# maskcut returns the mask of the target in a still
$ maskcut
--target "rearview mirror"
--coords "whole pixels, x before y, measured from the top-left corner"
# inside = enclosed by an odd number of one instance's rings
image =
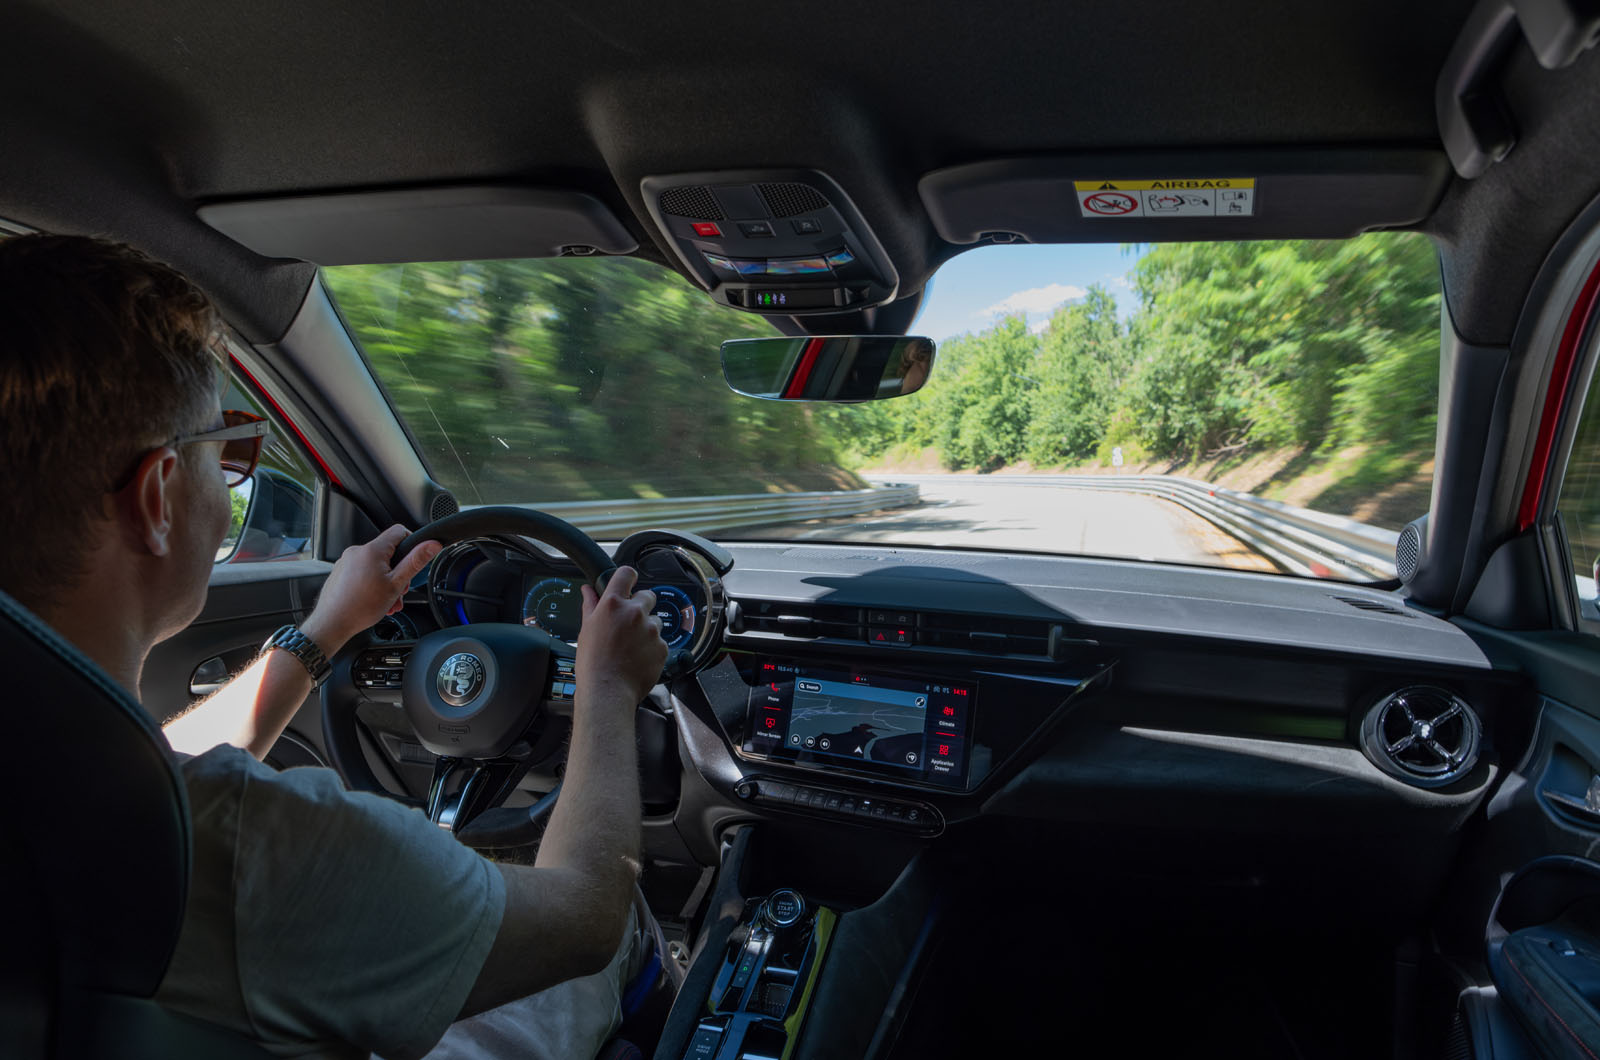
[[[720,348],[725,380],[730,388],[743,395],[768,400],[852,402],[870,401],[909,395],[922,388],[930,374],[935,355],[935,344],[925,337],[845,336],[837,337],[741,339],[725,341]]]

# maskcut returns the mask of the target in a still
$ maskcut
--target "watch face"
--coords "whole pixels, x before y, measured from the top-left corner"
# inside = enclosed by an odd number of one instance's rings
[[[439,669],[436,678],[437,692],[445,702],[455,706],[463,706],[477,696],[485,682],[485,668],[480,659],[472,653],[462,652],[453,655],[446,659]]]

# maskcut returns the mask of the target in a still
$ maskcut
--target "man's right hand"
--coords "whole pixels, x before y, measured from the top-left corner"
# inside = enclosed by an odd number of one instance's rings
[[[661,636],[661,621],[652,614],[657,597],[649,590],[632,593],[638,577],[633,567],[621,566],[613,573],[603,595],[597,596],[592,586],[583,585],[583,618],[576,659],[575,679],[579,688],[600,692],[611,686],[626,694],[629,704],[640,703],[659,680],[669,650]]]

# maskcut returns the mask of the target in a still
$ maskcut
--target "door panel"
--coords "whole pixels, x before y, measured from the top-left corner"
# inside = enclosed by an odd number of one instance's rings
[[[282,625],[304,621],[333,565],[315,559],[220,565],[213,569],[207,600],[199,617],[186,629],[153,649],[142,674],[141,695],[146,708],[162,723],[188,707],[194,699],[188,689],[198,667],[219,657],[232,673],[254,660],[262,644]],[[286,733],[285,746],[268,756],[282,765],[316,764],[308,752],[324,759],[321,731],[319,697],[313,693],[298,710]]]
[[[1600,641],[1573,633],[1499,631],[1462,622],[1492,656],[1529,674],[1541,692],[1524,752],[1486,806],[1483,822],[1464,853],[1436,927],[1441,952],[1481,987],[1465,991],[1460,1000],[1476,1058],[1518,1056],[1559,1057],[1600,1055],[1600,780]]]

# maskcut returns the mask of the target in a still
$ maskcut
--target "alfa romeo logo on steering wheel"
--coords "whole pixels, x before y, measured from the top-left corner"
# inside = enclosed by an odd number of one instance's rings
[[[478,657],[470,653],[463,652],[449,656],[439,668],[436,679],[437,692],[444,701],[454,706],[462,706],[471,701],[481,690],[485,681],[485,667]]]

